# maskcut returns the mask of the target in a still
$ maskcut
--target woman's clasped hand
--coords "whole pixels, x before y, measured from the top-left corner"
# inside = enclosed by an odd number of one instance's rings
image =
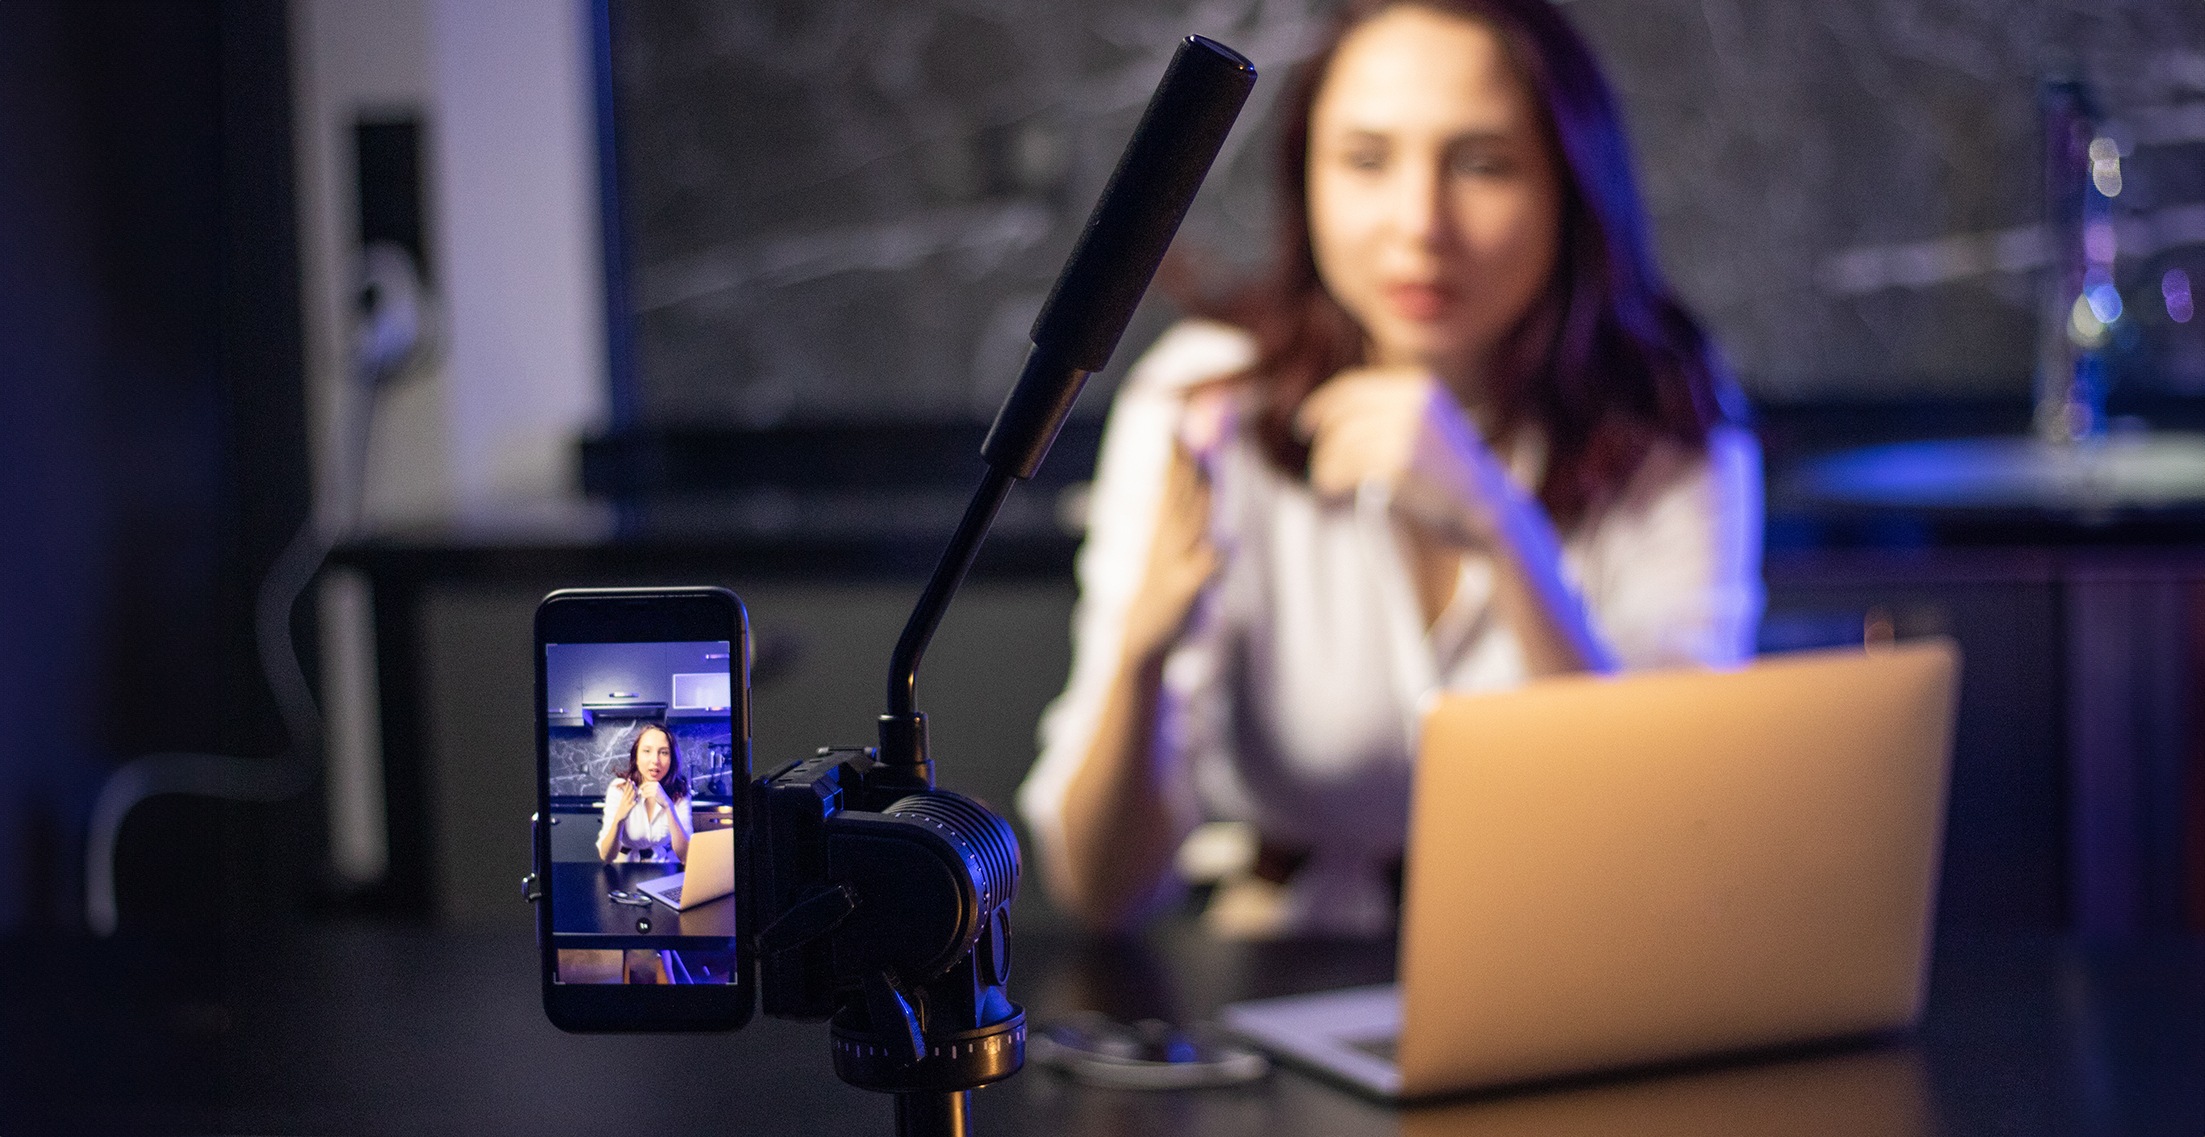
[[[1308,482],[1318,497],[1343,501],[1374,486],[1385,491],[1394,509],[1434,537],[1464,549],[1494,549],[1499,515],[1526,507],[1523,498],[1452,394],[1427,370],[1411,366],[1355,368],[1330,379],[1303,402],[1295,417],[1297,430],[1310,446]]]

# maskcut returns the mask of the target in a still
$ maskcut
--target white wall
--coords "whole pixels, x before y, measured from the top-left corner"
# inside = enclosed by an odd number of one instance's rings
[[[593,100],[585,6],[578,0],[430,0],[433,180],[449,324],[446,438],[452,507],[463,518],[491,522],[521,505],[574,496],[576,437],[603,422],[607,404]]]
[[[364,499],[369,528],[459,519],[487,522],[575,496],[574,441],[602,423],[607,407],[593,104],[586,8],[581,0],[293,0],[298,162],[312,404],[325,492],[337,491],[333,439],[344,423],[351,278],[357,249],[350,125],[364,113],[409,111],[425,118],[424,191],[430,271],[443,303],[441,358],[385,394],[378,409]]]
[[[475,529],[582,519],[575,470],[575,439],[602,423],[607,405],[592,84],[585,0],[292,0],[295,130],[310,413],[314,431],[317,498],[329,518],[357,491],[363,528],[372,531],[456,522]],[[341,447],[367,408],[348,375],[358,240],[352,127],[363,115],[411,114],[424,120],[423,205],[431,285],[442,295],[436,355],[381,394],[375,409],[363,488],[347,486]],[[342,877],[364,884],[380,877],[388,863],[370,595],[356,574],[331,572],[320,596],[332,865]]]
[[[292,15],[295,153],[298,181],[310,413],[315,428],[317,488],[325,505],[354,491],[339,482],[338,439],[363,408],[347,394],[354,263],[358,253],[355,177],[350,126],[364,113],[424,113],[432,100],[427,0],[293,0]],[[363,520],[372,529],[448,516],[453,498],[446,435],[446,371],[438,360],[386,391],[380,404],[369,456]],[[432,240],[442,215],[437,201],[424,202]]]

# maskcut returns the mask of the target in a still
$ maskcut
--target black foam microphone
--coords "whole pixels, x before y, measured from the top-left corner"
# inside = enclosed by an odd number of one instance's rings
[[[982,446],[982,456],[992,466],[1023,480],[1037,471],[1087,377],[1105,367],[1256,80],[1255,67],[1233,50],[1201,36],[1189,36],[1179,47],[1031,332],[1034,346],[1017,385],[1006,400]]]

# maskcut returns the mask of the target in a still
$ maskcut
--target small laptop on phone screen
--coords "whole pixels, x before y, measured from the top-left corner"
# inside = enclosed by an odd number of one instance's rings
[[[1225,1025],[1261,1045],[1383,1097],[1406,1099],[1911,1027],[1923,1007],[1950,754],[1959,655],[1951,641],[1936,639],[1877,648],[1768,657],[1738,671],[1687,670],[1545,680],[1509,692],[1443,696],[1425,719],[1415,779],[1397,985],[1239,1003],[1225,1009]]]
[[[731,894],[734,889],[734,831],[728,828],[700,829],[691,837],[684,871],[655,879],[637,886],[648,896],[679,911],[685,911]]]

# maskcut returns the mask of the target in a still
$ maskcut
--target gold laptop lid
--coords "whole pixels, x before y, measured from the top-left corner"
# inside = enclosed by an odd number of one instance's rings
[[[734,832],[730,827],[700,828],[690,839],[688,859],[684,866],[684,877],[677,909],[686,911],[730,894],[734,888]]]
[[[1506,693],[1444,697],[1425,721],[1413,807],[1400,971],[1404,1020],[1398,1051],[1404,1097],[1911,1025],[1921,1006],[1943,816],[1958,658],[1950,641],[1930,640],[1871,651],[1799,653],[1730,672],[1694,670],[1548,680]]]

